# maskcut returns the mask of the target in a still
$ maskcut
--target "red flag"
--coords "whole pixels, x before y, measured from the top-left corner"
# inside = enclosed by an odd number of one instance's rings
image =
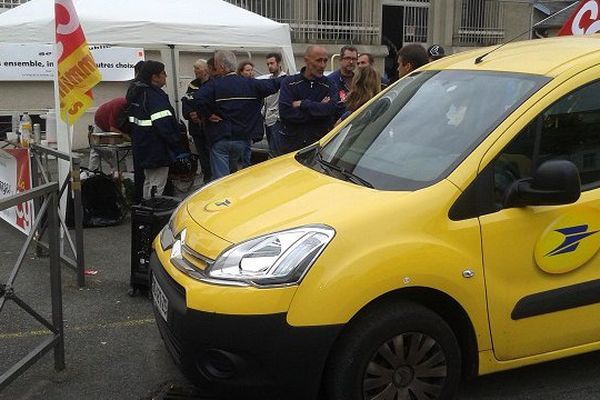
[[[93,103],[92,88],[101,81],[101,75],[90,51],[87,43],[75,9],[71,0],[55,0],[55,18],[56,38],[58,50],[58,79],[61,119],[73,125]]]
[[[600,31],[600,2],[597,0],[582,0],[576,9],[558,33],[559,36],[568,35],[577,35],[592,34]]]

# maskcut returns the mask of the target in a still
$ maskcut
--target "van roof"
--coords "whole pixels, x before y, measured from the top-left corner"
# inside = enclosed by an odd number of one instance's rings
[[[497,71],[513,72],[544,75],[550,77],[554,77],[567,70],[573,68],[582,69],[600,62],[600,34],[581,36],[567,36],[545,39],[530,40],[511,43],[501,47],[496,46],[488,47],[456,54],[427,65],[422,69],[447,69]],[[475,65],[475,59],[497,47],[479,63]]]

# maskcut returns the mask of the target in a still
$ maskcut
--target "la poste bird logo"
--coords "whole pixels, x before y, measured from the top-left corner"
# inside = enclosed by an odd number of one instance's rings
[[[541,270],[551,274],[561,274],[573,271],[585,265],[596,256],[600,247],[600,211],[590,208],[581,208],[576,211],[561,216],[551,223],[537,241],[534,252],[534,256],[536,263]]]

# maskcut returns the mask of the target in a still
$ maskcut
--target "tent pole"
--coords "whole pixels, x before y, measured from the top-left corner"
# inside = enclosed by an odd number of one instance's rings
[[[178,122],[180,118],[179,102],[180,102],[178,90],[178,64],[176,61],[176,54],[175,45],[171,44],[167,46],[171,49],[171,64],[173,69],[172,76],[173,91],[174,95],[174,100],[176,116]]]
[[[58,76],[59,50],[57,43],[53,43],[54,73],[53,85],[54,89],[54,99],[56,132],[57,150],[69,154],[71,153],[69,134],[68,128],[66,123],[62,118],[61,114],[60,91]],[[64,182],[70,171],[71,167],[70,163],[64,160],[58,160],[58,182]],[[66,204],[67,196],[62,196],[59,200],[61,216],[64,218],[66,214]]]

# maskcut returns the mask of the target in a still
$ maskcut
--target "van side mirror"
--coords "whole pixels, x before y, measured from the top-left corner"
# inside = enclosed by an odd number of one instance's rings
[[[531,205],[560,205],[573,203],[579,199],[581,192],[581,186],[578,169],[572,162],[565,160],[551,160],[543,163],[536,170],[533,177],[518,180],[512,183],[507,190],[504,199],[504,208],[517,207],[521,207]]]

